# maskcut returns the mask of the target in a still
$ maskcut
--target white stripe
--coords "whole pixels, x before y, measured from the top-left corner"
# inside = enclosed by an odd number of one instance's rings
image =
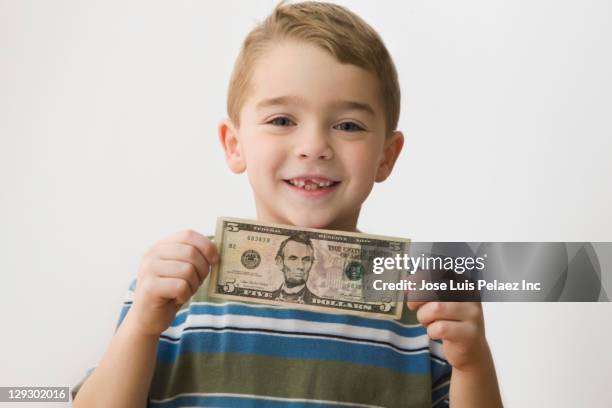
[[[447,402],[445,403],[449,404],[448,395],[446,395],[440,398],[432,404],[433,405],[431,406],[435,408],[435,406],[442,402]]]
[[[288,306],[283,306],[281,303],[277,306],[259,304],[228,301],[224,303],[219,303],[200,301],[194,301],[189,303],[195,305],[222,307],[226,305],[236,305],[244,307],[253,308],[273,309],[274,308],[290,309],[294,309],[294,307]],[[409,328],[414,328],[421,327],[421,324],[405,324],[395,320],[388,319],[387,321],[392,324],[400,327]],[[365,319],[376,320],[380,320],[377,318],[369,318],[366,316],[359,316]],[[331,312],[331,314],[339,314],[336,312]],[[324,313],[322,312],[313,312],[316,313]]]
[[[315,322],[296,319],[285,319],[266,317],[257,317],[241,315],[225,314],[221,315],[188,315],[186,321],[177,326],[169,326],[162,334],[177,339],[187,327],[207,326],[220,329],[230,326],[245,329],[258,329],[282,331],[289,335],[298,332],[308,333],[314,335],[323,334],[349,337],[356,340],[366,340],[390,343],[402,349],[412,349],[428,347],[430,342],[426,334],[414,337],[404,337],[388,330],[328,322]]]
[[[340,406],[344,406],[368,408],[381,408],[381,406],[365,404],[350,403],[337,401],[327,400],[292,398],[272,397],[248,394],[226,393],[181,393],[169,398],[159,400],[151,399],[151,402],[156,403],[165,403],[176,399],[180,397],[188,396],[215,397],[223,397],[246,398],[262,400],[285,402],[309,403],[324,404],[335,404]]]
[[[133,302],[134,295],[134,291],[130,290],[128,290],[126,294],[124,296],[124,303],[127,302]]]
[[[429,353],[428,349],[413,351],[400,351],[387,344],[373,344],[369,342],[357,339],[345,339],[331,338],[322,336],[314,335],[305,336],[292,333],[287,333],[283,334],[277,333],[270,333],[254,330],[250,331],[248,330],[245,332],[251,332],[262,335],[284,337],[289,337],[326,340],[354,344],[363,344],[374,347],[382,347],[390,349],[397,353],[405,355],[416,355]],[[202,329],[190,330],[190,332],[212,332],[216,333],[221,332],[244,333],[245,330],[224,329],[220,330],[212,329]],[[168,343],[175,344],[179,343],[181,340],[172,340],[164,338],[160,338],[159,341],[164,341]]]
[[[432,391],[434,391],[446,386],[448,386],[450,384],[450,380],[448,380],[444,382],[433,388],[432,387]]]
[[[435,341],[431,340],[429,345],[432,355],[433,355],[441,359],[446,361],[446,358],[443,351],[443,345]]]

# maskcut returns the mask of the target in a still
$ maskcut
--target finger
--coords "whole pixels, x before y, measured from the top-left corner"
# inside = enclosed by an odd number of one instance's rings
[[[181,261],[169,260],[155,260],[152,264],[152,268],[156,276],[161,277],[178,279],[183,280],[187,283],[192,294],[194,294],[198,289],[200,285],[200,281],[195,267],[190,263]]]
[[[417,310],[428,302],[424,301],[407,301],[407,307],[411,310]]]
[[[199,279],[199,286],[206,277],[209,271],[209,264],[198,249],[191,245],[180,243],[160,243],[157,247],[155,254],[158,259],[181,261],[191,263],[196,268]]]
[[[465,322],[443,320],[439,320],[430,324],[427,328],[427,333],[430,338],[437,340],[442,340],[452,342],[461,342],[469,344],[476,338],[477,328],[473,323]]]
[[[165,299],[172,300],[177,304],[182,305],[192,296],[191,290],[189,285],[185,280],[174,278],[160,277],[157,279],[151,281],[150,288],[151,293],[158,297]]]
[[[429,302],[421,307],[417,312],[417,319],[422,325],[426,326],[437,320],[452,320],[456,321],[465,320],[472,317],[472,314],[469,309],[473,307],[467,303],[459,302]]]
[[[198,249],[209,264],[215,264],[219,258],[216,246],[205,236],[191,229],[187,229],[174,234],[163,240],[159,243],[178,242],[191,245]]]

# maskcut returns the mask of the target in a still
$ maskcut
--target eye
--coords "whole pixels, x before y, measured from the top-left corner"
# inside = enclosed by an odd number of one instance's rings
[[[284,127],[289,126],[293,123],[289,118],[282,116],[281,117],[277,117],[265,123],[270,124],[271,124],[275,126],[279,126]]]
[[[352,132],[362,131],[366,129],[360,126],[353,122],[344,122],[335,126],[334,128],[341,131]]]

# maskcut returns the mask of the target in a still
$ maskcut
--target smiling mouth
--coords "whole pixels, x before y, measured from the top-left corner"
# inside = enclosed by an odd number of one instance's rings
[[[294,187],[308,191],[329,189],[333,188],[338,185],[341,181],[335,181],[327,179],[319,178],[295,178],[293,179],[288,179],[282,180],[286,183]]]

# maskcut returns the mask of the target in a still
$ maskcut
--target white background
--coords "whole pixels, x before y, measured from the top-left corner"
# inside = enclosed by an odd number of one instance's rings
[[[145,249],[159,239],[187,226],[212,235],[216,216],[254,217],[254,209],[246,176],[235,176],[226,168],[217,140],[216,125],[225,114],[226,90],[231,68],[245,34],[271,11],[274,1],[0,1],[0,307],[2,330],[0,341],[0,385],[74,385],[89,367],[96,366],[112,336],[124,294]],[[362,212],[359,227],[366,232],[407,237],[423,241],[612,241],[612,125],[609,118],[612,106],[612,3],[605,1],[420,1],[342,1],[380,32],[398,66],[403,98],[400,126],[408,139],[391,180],[375,187]],[[611,406],[610,375],[612,352],[611,304],[595,304],[485,304],[487,333],[495,359],[506,408]]]

